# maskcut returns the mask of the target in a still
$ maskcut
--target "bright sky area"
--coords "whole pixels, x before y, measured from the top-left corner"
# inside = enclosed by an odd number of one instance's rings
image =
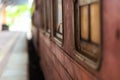
[[[17,16],[15,17],[7,17],[7,25],[8,23],[10,27],[9,28],[10,31],[20,31],[28,33],[27,34],[28,39],[31,38],[31,14],[30,10],[26,10],[26,12],[24,9],[24,12],[18,15],[18,12],[17,14],[16,12]],[[6,9],[7,13],[9,10],[12,14],[12,11],[14,14],[17,10],[16,6],[8,6]],[[29,0],[27,6],[29,8],[31,8],[33,0]],[[12,24],[9,23],[13,22],[12,23]]]

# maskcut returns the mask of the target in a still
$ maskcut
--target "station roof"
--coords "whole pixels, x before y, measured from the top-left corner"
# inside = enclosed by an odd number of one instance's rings
[[[12,6],[16,5],[20,5],[24,4],[28,2],[28,0],[0,0],[0,3],[4,5],[14,5]]]

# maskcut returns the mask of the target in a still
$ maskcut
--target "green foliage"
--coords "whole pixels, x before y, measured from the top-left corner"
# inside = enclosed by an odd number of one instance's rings
[[[29,4],[25,4],[23,5],[11,6],[10,5],[8,9],[6,9],[6,13],[7,19],[8,17],[10,21],[6,23],[10,26],[14,23],[11,21],[14,21],[12,20],[19,16],[23,14],[27,11],[31,12],[31,8],[27,5]]]
[[[7,17],[13,18],[18,16],[26,12],[26,11],[30,11],[30,7],[29,9],[28,4],[23,4],[25,5],[14,6],[7,10]]]
[[[35,10],[35,4],[33,2],[31,9],[30,10],[30,11],[32,15]]]

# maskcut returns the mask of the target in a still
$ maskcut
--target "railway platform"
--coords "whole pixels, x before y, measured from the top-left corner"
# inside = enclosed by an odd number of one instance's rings
[[[29,48],[27,44],[28,43],[26,38],[26,34],[21,32],[9,32],[5,31],[7,32],[0,32],[0,80],[31,80],[35,79],[33,78],[33,77],[35,77],[30,74],[31,70],[34,70],[32,69],[31,69],[30,65],[33,65],[34,63],[31,64],[31,62],[29,58],[29,53],[30,53],[28,49]],[[32,77],[33,79],[30,79],[32,78],[29,76],[32,76]],[[34,80],[37,80],[39,79],[36,79]],[[35,71],[32,71],[32,73],[33,72]],[[36,74],[35,72],[34,74]]]

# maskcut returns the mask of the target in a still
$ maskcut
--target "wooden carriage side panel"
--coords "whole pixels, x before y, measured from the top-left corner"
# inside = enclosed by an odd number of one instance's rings
[[[63,0],[63,16],[64,30],[64,49],[68,54],[72,54],[69,52],[72,52],[75,47],[74,44],[74,1],[72,0]]]
[[[95,75],[93,75],[95,76],[91,75],[91,73],[87,71],[89,70],[85,70],[85,68],[84,68],[80,65],[75,62],[77,61],[73,61],[68,55],[63,55],[66,54],[65,51],[64,53],[60,53],[56,54],[56,55],[60,62],[63,66],[67,72],[71,77],[73,80],[96,80],[97,79]],[[60,59],[61,58],[57,55],[62,55],[60,56],[64,57],[64,61]]]
[[[45,54],[41,54],[44,53],[44,49],[45,51],[44,47],[41,47],[45,44],[41,44],[39,49],[41,49],[39,54],[40,58],[40,65],[43,71],[45,79],[48,80],[49,78],[50,77],[46,75],[48,75],[48,71],[46,63],[47,65],[48,62],[46,60],[47,56]],[[42,38],[40,43],[43,41]]]
[[[92,74],[88,71],[78,65],[74,63],[74,67],[73,68],[75,72],[75,79],[78,80],[100,80],[100,79],[96,77],[96,76]]]
[[[96,76],[86,70],[86,68],[83,68],[83,65],[77,64],[69,55],[68,57],[69,53],[71,55],[73,51],[75,46],[74,43],[74,30],[73,25],[74,27],[73,15],[74,15],[72,11],[74,11],[73,8],[73,0],[63,0],[64,6],[63,12],[64,12],[64,34],[64,49],[62,50],[63,49],[57,46],[57,45],[40,32],[40,38],[39,36],[40,46],[40,51],[39,55],[41,56],[41,60],[42,68],[43,68],[46,79],[47,80],[59,80],[64,78],[68,79],[83,80],[97,80]],[[103,34],[102,36],[103,44],[102,62],[101,67],[99,71],[95,71],[98,73],[100,72],[100,75],[98,75],[102,78],[99,80],[120,80],[119,73],[120,75],[120,62],[119,64],[120,58],[120,36],[120,16],[119,18],[120,10],[120,4],[119,6],[120,1],[118,0],[103,0],[102,5],[103,6],[102,9],[103,10],[102,17],[102,26]],[[49,50],[53,49],[52,50],[52,51]],[[62,71],[59,71],[60,69]],[[62,75],[64,76],[62,77],[61,77]],[[69,14],[67,13],[70,12]],[[56,68],[56,70],[55,69],[53,68]],[[37,21],[39,21],[38,19]],[[62,74],[66,74],[64,75]],[[65,51],[67,52],[64,52]]]
[[[90,72],[88,72],[90,71],[85,69],[87,68],[85,68],[81,65],[77,63],[76,62],[76,61],[71,58],[71,57],[66,54],[68,53],[66,53],[58,47],[54,48],[54,49],[56,53],[53,52],[53,54],[54,54],[61,64],[68,74],[70,75],[71,79],[76,80],[97,80],[98,79],[99,80],[99,78],[95,75]],[[56,66],[57,66],[57,65],[55,62]],[[53,49],[51,50],[53,51]]]
[[[75,47],[74,42],[74,32],[73,34],[74,30],[73,31],[74,27],[74,20],[73,22],[74,16],[73,11],[74,11],[73,7],[74,5],[73,0],[63,0],[63,4],[65,4],[62,6],[66,8],[63,9],[64,21],[64,46],[60,48],[60,46],[59,46],[48,38],[48,37],[40,32],[40,39],[39,37],[40,45],[40,53],[41,57],[43,56],[45,57],[41,59],[41,61],[43,68],[44,73],[47,78],[46,79],[46,80],[55,79],[53,78],[57,79],[54,74],[50,74],[49,72],[46,72],[50,70],[51,72],[56,73],[54,72],[56,69],[57,73],[56,71],[58,78],[69,80],[73,79],[74,80],[76,79],[81,80],[83,79],[88,80],[96,80],[95,76],[91,75],[91,73],[86,70],[84,69],[86,68],[82,68],[81,65],[76,64],[75,60],[74,62],[73,60],[72,63],[69,56],[69,59],[67,54],[74,54],[72,53]],[[51,67],[50,65],[48,69],[48,66],[50,62],[51,63]],[[67,13],[70,12],[69,14]],[[54,56],[56,57],[53,57]]]
[[[56,52],[55,48],[57,47],[53,47],[54,49],[54,51],[51,51],[51,44],[53,43],[50,42],[48,37],[47,37],[42,33],[40,33],[40,51],[39,55],[41,56],[40,60],[41,58],[41,62],[40,62],[44,73],[45,77],[46,80],[57,80],[55,79],[59,80],[63,80],[63,79],[67,80],[71,80],[70,76],[69,76],[63,67],[55,56],[53,52],[55,51]],[[58,74],[53,74],[56,73]]]
[[[119,36],[120,30],[120,1],[118,0],[103,0],[103,8],[102,6],[103,12],[103,53],[102,55],[103,57],[101,71],[102,80],[120,80],[120,61],[119,63],[120,59],[120,38],[119,40],[120,34]]]
[[[63,63],[64,67],[69,73],[72,78],[78,80],[76,79],[80,80],[78,79],[82,80],[82,78],[86,80],[89,79],[87,80],[91,79],[89,80],[94,80],[98,79],[96,77],[96,75],[91,75],[92,73],[93,72],[96,72],[93,74],[96,74],[97,71],[94,70],[87,70],[87,68],[83,68],[84,64],[82,65],[76,65],[76,61],[74,60],[73,55],[74,55],[77,53],[73,51],[77,50],[75,48],[75,35],[74,37],[75,31],[74,33],[75,29],[74,31],[75,27],[74,18],[75,13],[74,15],[74,0],[64,0],[63,5],[64,3],[64,10],[63,8],[64,16],[64,51],[67,51],[65,52],[60,52],[61,50],[59,49],[57,50],[58,54],[57,53],[55,54],[61,63]],[[93,11],[93,7],[97,8],[95,7],[97,6],[93,6],[92,5],[92,9]],[[64,61],[62,60],[61,59],[62,56],[64,59]],[[70,57],[73,61],[72,63],[70,59]],[[92,21],[93,21],[92,23],[94,22],[94,18]],[[93,71],[91,73],[90,71],[91,71]],[[91,17],[93,16],[92,14]],[[94,25],[93,23],[92,25]],[[69,55],[69,59],[68,57]],[[97,40],[96,41],[97,43]]]
[[[49,42],[48,38],[41,33],[42,36],[40,36],[41,41],[40,44],[41,44],[40,47],[40,52],[41,60],[40,64],[41,62],[42,67],[45,77],[46,80],[65,80],[63,79],[68,80],[97,80],[97,78],[80,65],[77,63],[67,55],[66,54],[63,50],[54,44],[55,43],[50,42],[50,44],[49,43]],[[53,48],[50,50],[51,47],[49,45],[51,45],[51,43]]]

